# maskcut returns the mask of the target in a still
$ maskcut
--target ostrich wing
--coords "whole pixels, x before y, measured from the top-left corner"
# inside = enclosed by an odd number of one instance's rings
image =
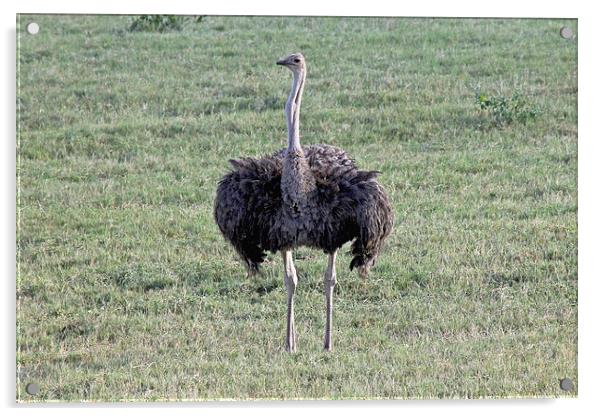
[[[215,201],[214,214],[217,225],[224,236],[233,246],[246,263],[249,272],[255,273],[265,257],[264,249],[271,249],[276,242],[268,241],[269,229],[275,215],[279,212],[281,205],[280,181],[282,168],[282,160],[273,156],[260,159],[247,158],[240,160],[231,160],[234,170],[223,177],[219,183]]]

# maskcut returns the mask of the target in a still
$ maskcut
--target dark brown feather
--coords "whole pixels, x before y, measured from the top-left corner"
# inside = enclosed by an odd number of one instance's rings
[[[360,171],[343,150],[327,145],[315,145],[302,148],[316,184],[305,206],[298,216],[291,215],[291,211],[283,209],[283,199],[281,191],[282,167],[286,149],[261,159],[247,158],[230,161],[234,169],[220,180],[215,201],[214,216],[219,229],[244,260],[250,273],[254,273],[265,259],[266,251],[274,252],[301,246],[309,246],[331,253],[353,239],[351,269],[357,267],[363,275],[371,268],[393,226],[393,211],[384,190],[376,180],[379,171]]]

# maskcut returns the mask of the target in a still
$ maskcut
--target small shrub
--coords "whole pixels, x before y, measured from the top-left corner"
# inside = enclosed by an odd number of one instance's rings
[[[204,16],[194,16],[196,17],[173,15],[140,15],[132,18],[130,23],[129,30],[132,31],[162,32],[171,31],[179,31],[183,29],[185,25],[191,21],[196,23],[200,23]]]
[[[476,92],[476,102],[480,109],[490,115],[497,126],[504,126],[516,121],[524,124],[528,121],[535,119],[539,115],[540,111],[536,105],[528,101],[522,94],[516,92],[510,97],[500,96],[490,96],[484,93]]]

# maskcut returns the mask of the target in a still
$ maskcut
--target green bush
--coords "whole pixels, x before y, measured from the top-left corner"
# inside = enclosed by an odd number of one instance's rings
[[[181,31],[188,22],[193,21],[197,23],[201,22],[203,16],[189,17],[191,16],[169,15],[140,15],[132,18],[130,23],[129,30],[134,31],[160,32],[173,31]]]
[[[539,115],[540,111],[537,105],[528,101],[522,94],[516,92],[510,97],[506,97],[501,95],[493,96],[478,92],[476,94],[476,102],[480,109],[492,117],[494,124],[498,126],[504,126],[516,121],[524,124],[528,121],[535,119]]]

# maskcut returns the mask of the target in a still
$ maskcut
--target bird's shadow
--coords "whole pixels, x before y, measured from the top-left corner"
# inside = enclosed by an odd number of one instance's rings
[[[260,296],[264,296],[279,288],[280,286],[278,283],[274,282],[267,282],[266,284],[262,284],[254,290]]]

